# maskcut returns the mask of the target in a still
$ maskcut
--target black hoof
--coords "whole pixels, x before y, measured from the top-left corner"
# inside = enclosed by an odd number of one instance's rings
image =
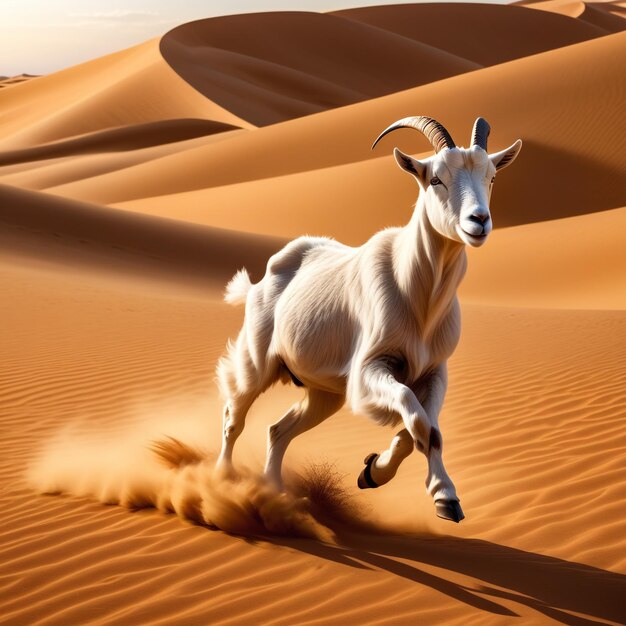
[[[440,500],[435,502],[436,512],[438,517],[458,523],[465,518],[458,500]]]
[[[365,467],[358,477],[357,484],[360,489],[377,488],[380,486],[372,479],[371,472],[371,467],[373,463],[378,456],[376,453],[371,453],[364,459]]]

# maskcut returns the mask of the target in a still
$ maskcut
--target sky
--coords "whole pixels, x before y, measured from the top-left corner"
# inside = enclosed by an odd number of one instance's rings
[[[281,10],[301,10],[324,11],[375,4],[400,4],[402,0],[208,0],[0,0],[0,76],[10,76],[22,73],[47,74],[142,42],[161,35],[179,24],[208,17],[238,13]],[[508,0],[490,0],[503,3]]]

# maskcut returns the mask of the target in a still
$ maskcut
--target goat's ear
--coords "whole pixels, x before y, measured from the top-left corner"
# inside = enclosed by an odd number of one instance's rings
[[[489,158],[495,167],[497,171],[506,167],[512,163],[518,155],[522,146],[522,142],[519,138],[514,144],[502,151],[489,155]]]
[[[397,148],[394,148],[394,156],[398,164],[401,168],[414,176],[422,186],[425,186],[425,181],[427,169],[427,166],[418,160],[404,153]]]

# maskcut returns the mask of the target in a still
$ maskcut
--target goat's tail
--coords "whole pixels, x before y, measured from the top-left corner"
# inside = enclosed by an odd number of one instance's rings
[[[224,299],[228,304],[236,305],[245,303],[249,291],[252,285],[249,275],[246,269],[240,269],[229,282],[226,287]]]

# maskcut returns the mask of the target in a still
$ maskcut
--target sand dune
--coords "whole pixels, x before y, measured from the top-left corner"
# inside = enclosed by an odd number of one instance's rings
[[[236,136],[215,146],[201,147],[115,173],[50,189],[54,193],[160,214],[218,226],[294,236],[300,227],[308,232],[338,236],[356,244],[380,227],[404,222],[416,195],[415,183],[399,171],[390,153],[394,144],[417,154],[426,148],[424,139],[407,130],[382,141],[375,154],[369,151],[370,141],[389,123],[410,111],[421,113],[435,110],[460,144],[467,144],[473,119],[455,104],[462,97],[490,120],[492,128],[491,149],[503,149],[520,136],[524,141],[524,149],[514,168],[504,171],[498,178],[492,202],[496,227],[514,225],[615,208],[623,205],[625,164],[614,155],[626,152],[624,118],[620,110],[626,87],[619,59],[625,35],[619,34],[468,74],[411,90]],[[544,114],[545,102],[560,98],[569,93],[569,105],[548,116]],[[336,209],[354,201],[359,207],[359,221],[355,224]],[[512,101],[520,108],[514,117],[508,114]],[[255,167],[241,168],[240,163],[253,160]],[[595,95],[600,90],[604,95],[600,106]],[[584,169],[585,176],[572,175]]]
[[[480,68],[478,64],[398,34],[334,16],[315,13],[295,12],[238,15],[189,23],[172,30],[161,39],[160,48],[164,58],[181,77],[212,100],[258,127],[379,96]],[[274,45],[268,46],[268,37]]]
[[[183,78],[208,97],[256,125],[266,125],[412,87],[490,65],[616,32],[588,22],[541,15],[509,7],[450,4],[430,4],[349,10],[322,15],[314,13],[265,13],[225,17],[186,24],[171,31],[161,41],[160,49],[167,61]],[[274,40],[274,46],[267,46],[267,36]],[[445,28],[432,28],[438,23],[445,23]],[[318,46],[321,39],[326,43],[323,49]],[[537,38],[538,30],[546,34]]]
[[[38,193],[0,185],[0,220],[2,226],[3,249],[17,256],[72,266],[87,263],[98,269],[117,267],[119,272],[139,274],[145,278],[159,276],[177,280],[196,281],[221,287],[241,265],[245,265],[258,276],[263,274],[264,260],[285,243],[279,239],[226,231],[209,227],[199,227],[173,220],[111,210],[106,208]]]
[[[134,125],[130,125],[82,135],[71,139],[44,144],[31,148],[0,153],[0,166],[67,156],[133,150],[182,141],[192,138],[223,132],[237,128],[231,125],[209,120],[187,119],[174,119]]]
[[[545,0],[518,6],[448,4],[376,7],[325,14],[300,13],[254,14],[194,22],[139,46],[45,77],[0,89],[0,311],[3,366],[0,370],[0,624],[266,624],[620,624],[626,622],[625,430],[626,332],[626,194],[622,4]],[[416,196],[415,183],[392,162],[391,147],[426,156],[431,150],[419,133],[399,132],[370,153],[371,140],[390,122],[410,114],[430,114],[442,120],[462,145],[477,114],[489,118],[493,151],[523,137],[524,149],[513,167],[498,176],[491,208],[496,229],[485,246],[469,252],[469,270],[460,291],[463,319],[461,342],[450,363],[449,391],[441,417],[446,462],[468,516],[458,527],[437,518],[423,486],[426,461],[415,453],[386,487],[361,492],[355,484],[365,454],[386,448],[393,433],[346,409],[294,441],[287,454],[288,494],[278,496],[260,479],[267,427],[302,395],[294,385],[274,387],[255,402],[235,454],[245,479],[233,484],[213,473],[213,458],[220,445],[222,408],[213,379],[216,361],[240,328],[243,312],[222,303],[223,284],[243,265],[258,279],[269,256],[289,238],[308,232],[359,244],[380,227],[407,222]]]
[[[421,41],[482,65],[491,65],[565,46],[603,35],[614,31],[563,15],[529,11],[522,7],[512,6],[451,3],[434,3],[430,4],[396,5],[392,7],[368,7],[338,11],[333,14],[360,21]],[[441,27],[433,27],[434,23]]]
[[[352,10],[333,14],[295,13],[274,13],[231,16],[182,25],[162,38],[55,74],[3,94],[0,107],[7,114],[0,126],[3,147],[28,146],[122,125],[182,117],[195,117],[246,126],[237,114],[256,124],[264,124],[400,90],[463,72],[593,38],[619,29],[610,12],[601,11],[613,25],[607,28],[563,17],[511,7],[446,4],[447,33],[454,29],[454,37],[440,36],[441,30],[429,26],[441,20],[443,7],[429,4]],[[266,47],[264,33],[273,32],[274,46]],[[182,86],[169,65],[195,89]],[[42,93],[52,108],[44,109],[38,105]],[[317,45],[320,40],[326,41],[323,54]],[[377,54],[364,54],[369,45]],[[212,99],[199,98],[196,89]],[[255,107],[247,102],[254,97]]]
[[[625,82],[619,59],[624,35],[618,34],[456,77],[400,93],[281,124],[274,125],[249,134],[233,136],[231,140],[186,151],[115,172],[46,189],[60,195],[105,204],[139,200],[135,206],[140,211],[158,204],[142,199],[303,172],[305,183],[311,170],[378,157],[369,151],[370,140],[390,122],[415,109],[415,101],[421,102],[419,113],[435,110],[461,144],[466,143],[473,118],[461,112],[455,104],[461,96],[490,120],[493,127],[492,147],[501,149],[520,136],[526,144],[516,168],[502,175],[494,194],[494,205],[498,209],[499,225],[503,226],[613,208],[623,205],[623,165],[612,156],[623,151],[624,121],[621,111]],[[414,189],[408,184],[399,183],[394,195],[388,184],[389,176],[398,175],[389,159],[380,159],[380,176],[391,206],[405,207],[414,200]],[[316,193],[334,194],[332,183],[312,191],[305,185],[299,191],[300,213],[327,200]],[[405,138],[399,135],[382,143],[377,153],[390,152],[390,146],[401,142],[404,149],[425,150],[424,141],[407,132]],[[250,197],[233,189],[224,211],[233,219],[229,227],[239,227],[238,206],[249,206]],[[543,102],[569,94],[574,106],[563,107],[554,118],[542,114]],[[176,217],[185,217],[185,203],[168,198]],[[374,218],[382,214],[380,204],[363,205],[364,212]],[[253,195],[256,207],[270,206],[273,198]],[[212,207],[210,189],[193,203]],[[600,116],[595,93],[610,84],[603,97]],[[584,169],[588,177],[573,177],[570,172],[578,167]],[[520,107],[514,119],[508,113],[512,100]],[[541,195],[528,180],[541,180]],[[212,224],[210,210],[201,221]],[[28,186],[27,175],[20,183]],[[255,165],[241,168],[241,162]],[[545,184],[547,170],[550,184]]]
[[[626,3],[620,0],[614,1],[616,0],[608,2],[600,2],[592,3],[592,6],[597,9],[608,13],[614,15],[623,19],[626,18]]]
[[[624,250],[624,234],[626,230],[626,208],[494,231],[488,247],[483,250],[471,250],[469,254],[469,271],[460,289],[465,301],[492,305],[568,309],[626,309],[626,254]]]
[[[37,77],[36,75],[24,74],[20,74],[20,75],[8,77],[6,76],[0,76],[0,89],[5,88],[12,86],[18,85]]]
[[[171,142],[142,148],[128,144],[122,146],[123,150],[111,151],[106,143],[102,147],[101,152],[45,158],[33,161],[27,161],[1,167],[2,183],[37,190],[41,190],[127,168],[140,163],[145,163],[179,151],[184,151],[198,146],[221,141],[232,133],[244,133],[249,131],[242,129],[201,136],[197,138]],[[49,148],[56,149],[57,143],[31,148],[36,153],[40,152],[46,156]],[[59,142],[59,147],[71,148],[75,146],[73,139],[66,142]],[[96,136],[102,135],[105,140],[110,139],[109,131],[96,132]],[[9,152],[4,154],[10,159],[23,151]],[[120,129],[122,135],[133,129],[133,126]],[[83,141],[82,137],[77,139],[79,144]],[[86,135],[87,143],[91,135]],[[214,123],[207,121],[207,126]]]
[[[54,193],[106,204],[287,174],[378,157],[369,151],[372,139],[388,124],[414,110],[415,114],[435,112],[461,144],[467,142],[474,117],[463,113],[457,105],[459,97],[489,119],[494,129],[492,146],[502,148],[521,136],[527,143],[519,166],[503,177],[496,190],[495,203],[504,197],[515,213],[526,212],[532,220],[540,219],[552,208],[556,197],[568,196],[561,204],[581,208],[576,212],[621,207],[621,167],[612,157],[611,144],[619,152],[623,140],[621,106],[624,90],[624,80],[619,59],[625,35],[618,34],[452,78],[389,96],[275,125],[222,144],[214,150],[201,148],[159,160],[148,167],[140,166],[112,175],[51,189]],[[597,184],[607,189],[608,204],[592,191],[591,186],[570,176],[571,166],[577,166],[580,159]],[[568,92],[576,106],[563,107],[555,118],[542,115],[543,103]],[[543,177],[548,166],[551,170],[551,181],[539,198],[526,181]],[[408,133],[402,144],[405,150],[425,150],[424,140]],[[595,93],[607,84],[612,86],[604,96],[600,116]],[[396,136],[383,142],[377,150],[381,154],[403,138]],[[511,102],[515,102],[519,111],[513,119],[508,113]],[[240,167],[242,161],[254,161],[254,167]]]
[[[76,66],[0,92],[0,109],[3,114],[0,120],[0,149],[4,151],[23,148],[116,127],[179,118],[208,119],[237,126],[249,126],[246,122],[209,101],[179,78],[163,60],[158,51],[158,40],[152,40],[141,45]]]
[[[626,12],[623,6],[619,6],[617,3],[608,5],[614,10],[611,11],[607,5],[606,7],[601,3],[585,3],[585,11],[581,14],[580,19],[604,29],[609,32],[622,32],[626,27],[626,23],[624,19],[626,16]]]
[[[459,528],[439,528],[422,486],[423,460],[411,458],[393,483],[375,493],[358,493],[354,483],[364,453],[385,445],[392,433],[344,412],[294,443],[287,465],[297,467],[311,459],[336,461],[352,499],[386,522],[410,532],[410,536],[348,537],[340,548],[295,538],[255,544],[186,524],[157,512],[130,512],[80,499],[34,496],[20,477],[39,448],[53,441],[60,428],[72,423],[69,435],[97,443],[84,463],[85,473],[108,457],[120,468],[119,445],[139,460],[151,438],[170,434],[215,449],[220,410],[211,385],[212,367],[226,336],[234,334],[240,317],[209,298],[195,298],[168,287],[155,291],[132,284],[95,281],[90,273],[49,272],[16,267],[3,260],[3,309],[12,329],[4,343],[4,361],[11,366],[2,378],[4,416],[0,470],[7,482],[1,498],[8,512],[0,523],[2,531],[3,622],[26,623],[55,614],[59,621],[80,621],[95,613],[103,620],[179,620],[256,622],[273,620],[278,613],[287,621],[301,621],[314,604],[316,620],[335,617],[383,623],[392,597],[395,620],[407,624],[423,613],[435,623],[488,622],[519,614],[529,621],[586,619],[619,622],[623,617],[623,577],[610,571],[623,571],[623,522],[620,514],[624,475],[619,468],[624,443],[622,378],[625,329],[622,313],[541,311],[466,306],[463,341],[452,365],[451,389],[443,419],[447,462],[456,479],[469,518]],[[264,428],[298,396],[294,389],[274,390],[253,410],[238,458],[253,465],[260,462]],[[7,303],[21,315],[7,317]],[[257,600],[241,602],[242,593]],[[31,358],[22,358],[25,344]]]
[[[513,3],[524,7],[567,15],[603,29],[609,33],[621,32],[626,29],[626,23],[624,19],[626,15],[626,10],[616,2],[592,3],[573,0],[551,0],[529,1]]]
[[[585,10],[585,3],[578,0],[523,0],[520,2],[514,2],[515,5],[534,9],[556,13],[574,18],[580,17]]]

